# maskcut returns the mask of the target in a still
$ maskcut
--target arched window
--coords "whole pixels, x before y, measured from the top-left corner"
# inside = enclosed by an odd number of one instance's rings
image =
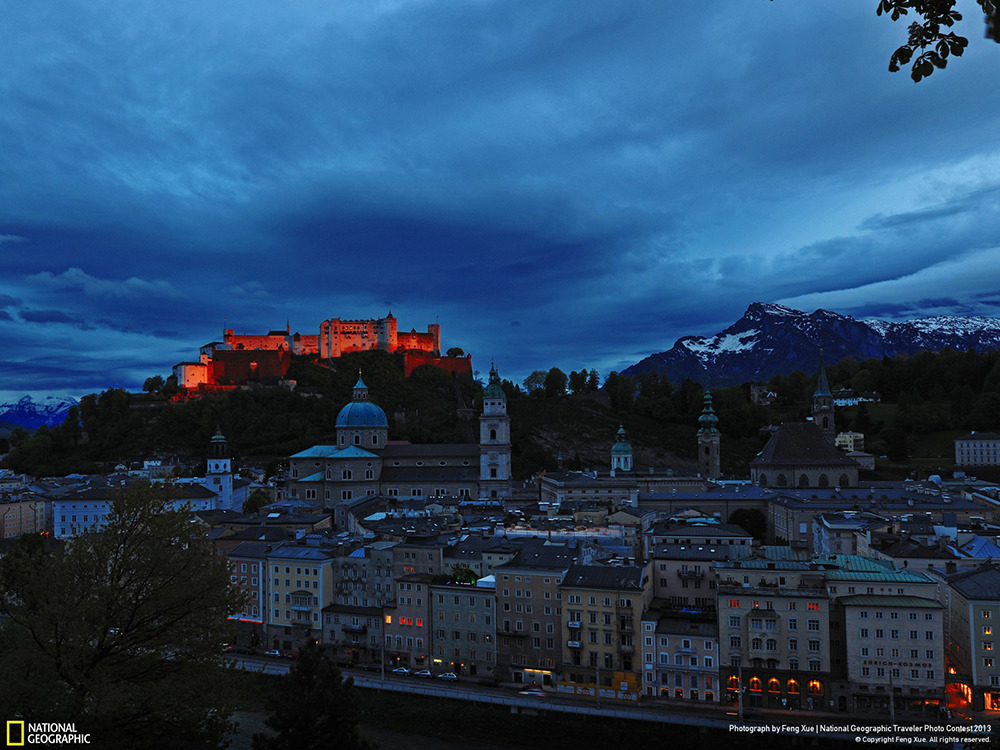
[[[779,487],[783,487],[787,486],[787,480],[784,474],[779,474],[777,478],[776,485]]]
[[[490,431],[490,435],[489,439],[492,441],[497,439],[497,433],[496,429],[491,429]]]
[[[760,486],[767,486],[767,475],[765,474],[760,474],[758,482]]]
[[[781,688],[780,681],[776,678],[771,678],[768,683],[768,693],[781,693]]]
[[[762,692],[762,685],[761,680],[757,677],[752,677],[749,682],[749,690],[752,692]]]
[[[808,687],[810,695],[815,695],[822,694],[822,688],[821,684],[819,680],[810,680]]]
[[[849,487],[849,482],[848,478],[846,474],[841,474],[838,482],[838,486],[843,487]]]
[[[824,488],[829,486],[829,480],[826,474],[823,473],[819,475],[818,482],[818,486]]]
[[[777,644],[776,639],[767,639],[767,651],[777,651]]]
[[[757,650],[762,649],[763,645],[762,639],[758,638],[753,638],[751,644],[751,648]]]
[[[787,684],[787,693],[795,695],[799,694],[799,685],[797,681],[793,679],[790,679]]]
[[[798,487],[809,487],[809,481],[807,475],[801,474],[798,481]]]
[[[739,679],[737,675],[732,675],[728,678],[727,685],[728,689],[736,691],[739,690]]]

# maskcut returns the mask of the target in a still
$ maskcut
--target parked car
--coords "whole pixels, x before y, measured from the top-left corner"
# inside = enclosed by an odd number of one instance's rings
[[[274,649],[264,651],[264,656],[271,657],[281,657],[281,651]]]
[[[413,673],[413,676],[417,677],[426,678],[431,678],[433,675],[429,670],[425,669]]]
[[[547,693],[540,688],[529,687],[523,690],[519,691],[519,695],[538,697],[547,697]]]
[[[380,672],[382,669],[382,665],[375,663],[364,664],[363,670],[371,672]]]
[[[452,672],[439,673],[441,674],[436,675],[437,678],[447,680],[458,680],[458,676]]]
[[[410,675],[410,670],[405,667],[398,667],[394,669],[393,668],[392,673],[398,675]]]

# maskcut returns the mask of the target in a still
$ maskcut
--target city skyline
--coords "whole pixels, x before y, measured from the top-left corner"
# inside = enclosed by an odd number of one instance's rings
[[[75,3],[9,8],[0,89],[9,103],[0,114],[0,339],[4,394],[87,393],[109,387],[139,388],[146,376],[164,374],[228,327],[250,334],[280,327],[314,334],[323,318],[376,318],[392,310],[406,330],[441,322],[443,348],[463,347],[483,374],[494,359],[503,376],[518,380],[537,368],[619,370],[689,334],[712,334],[733,322],[753,300],[888,319],[948,313],[997,316],[1000,255],[1000,102],[989,96],[1000,49],[982,36],[982,17],[973,3],[960,3],[967,54],[920,84],[885,70],[892,51],[906,39],[906,24],[875,16],[875,3],[745,3],[717,10],[694,3],[577,3],[571,16],[560,3],[400,2],[223,5]]]

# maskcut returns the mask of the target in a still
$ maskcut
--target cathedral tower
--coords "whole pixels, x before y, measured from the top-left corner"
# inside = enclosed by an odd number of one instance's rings
[[[219,428],[211,439],[210,454],[207,461],[206,486],[218,495],[215,503],[216,509],[233,510],[239,511],[239,508],[232,508],[233,500],[233,484],[232,463],[228,448],[228,442]]]
[[[613,476],[619,471],[628,472],[632,470],[633,466],[633,450],[632,446],[628,441],[624,427],[620,425],[616,435],[616,441],[613,445],[611,451],[611,471]]]
[[[510,419],[507,412],[506,396],[501,387],[499,376],[494,364],[491,368],[489,381],[484,391],[483,413],[480,419],[480,473],[479,490],[480,498],[489,499],[509,499],[511,494],[511,464]]]
[[[720,434],[718,428],[718,418],[714,411],[710,392],[705,390],[703,411],[699,418],[699,427],[697,435],[699,471],[702,477],[715,480],[721,476],[721,469]]]

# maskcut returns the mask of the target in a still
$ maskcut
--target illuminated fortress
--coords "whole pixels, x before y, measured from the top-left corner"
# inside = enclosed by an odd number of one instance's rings
[[[403,351],[422,351],[434,356],[440,356],[440,324],[428,324],[426,332],[419,332],[413,329],[409,332],[399,333],[396,319],[390,311],[385,318],[361,320],[343,320],[335,317],[321,322],[318,346],[320,358],[337,358],[347,353],[377,349],[390,352]]]

